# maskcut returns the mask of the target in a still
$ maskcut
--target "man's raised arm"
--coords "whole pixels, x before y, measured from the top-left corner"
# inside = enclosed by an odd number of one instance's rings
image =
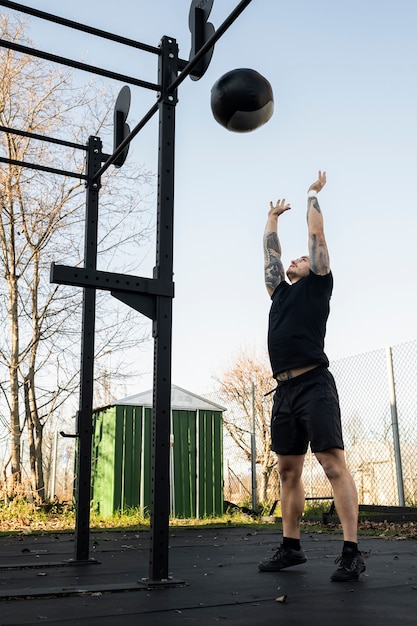
[[[289,204],[282,200],[278,200],[275,206],[271,201],[267,222],[265,227],[263,240],[264,254],[264,261],[265,283],[268,292],[271,297],[276,288],[285,278],[285,273],[281,258],[281,247],[278,235],[278,218],[282,213],[291,208]]]
[[[308,244],[310,260],[310,268],[315,274],[322,275],[327,275],[330,271],[330,264],[328,251],[324,231],[324,225],[323,218],[317,196],[326,183],[326,172],[318,171],[318,179],[309,187],[308,194],[307,221],[308,227]]]

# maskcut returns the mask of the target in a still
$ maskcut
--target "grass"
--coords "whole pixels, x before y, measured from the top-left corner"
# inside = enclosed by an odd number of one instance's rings
[[[16,534],[56,533],[74,531],[76,520],[75,508],[70,503],[51,503],[47,505],[40,505],[16,498],[5,504],[0,504],[0,536]],[[90,514],[90,529],[95,530],[126,530],[150,529],[150,517],[138,509],[133,508],[122,512],[116,512],[110,517],[105,517],[92,510]],[[258,518],[254,518],[235,510],[231,513],[216,517],[207,517],[199,519],[174,518],[170,520],[170,526],[179,527],[199,527],[256,526],[265,526],[260,523]]]
[[[17,498],[0,505],[0,536],[73,532],[75,528],[76,519],[74,507],[67,503],[51,503],[44,505],[39,505]],[[281,530],[281,523],[278,519],[281,513],[278,507],[275,511],[274,518],[263,518],[262,514],[256,517],[243,512],[237,508],[222,515],[197,519],[174,518],[170,520],[170,527],[196,528],[207,529],[235,527],[245,527],[255,529],[263,529],[273,526],[274,529]],[[116,512],[110,517],[104,517],[93,511],[90,516],[90,527],[92,531],[107,530],[129,531],[148,530],[150,526],[150,518],[138,509],[130,509],[123,512]],[[359,532],[360,536],[380,537],[388,539],[417,539],[417,522],[388,523],[368,521],[359,523]],[[301,526],[303,532],[310,532],[341,535],[341,524],[322,524],[322,513],[329,511],[330,501],[320,503],[308,503]]]

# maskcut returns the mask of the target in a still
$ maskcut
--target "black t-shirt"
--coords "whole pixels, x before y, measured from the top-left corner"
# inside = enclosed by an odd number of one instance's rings
[[[324,350],[324,340],[326,332],[326,325],[330,308],[329,304],[333,287],[333,278],[332,273],[322,276],[316,275],[310,270],[309,274],[292,285],[284,281],[279,284],[272,296],[272,303],[269,316],[268,341],[268,347],[272,370],[274,376],[283,371],[315,364],[328,366],[329,362]]]

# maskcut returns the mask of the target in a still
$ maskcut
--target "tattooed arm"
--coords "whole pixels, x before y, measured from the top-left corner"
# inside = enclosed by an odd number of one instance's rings
[[[285,203],[285,199],[277,201],[275,205],[271,202],[267,222],[265,227],[263,240],[264,254],[264,262],[265,284],[268,292],[271,297],[276,288],[285,278],[285,273],[281,258],[281,248],[278,236],[278,217],[284,212],[290,209],[290,204]]]
[[[327,275],[330,271],[330,264],[328,251],[324,231],[324,225],[323,218],[317,196],[309,193],[307,213],[308,235],[308,244],[310,260],[310,268],[315,274],[322,275]],[[318,180],[309,187],[309,192],[320,192],[326,183],[326,172],[318,171]]]

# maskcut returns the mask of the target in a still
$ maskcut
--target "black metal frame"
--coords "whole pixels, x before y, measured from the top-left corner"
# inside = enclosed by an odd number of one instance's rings
[[[173,269],[174,179],[175,143],[175,111],[178,87],[188,75],[197,80],[201,76],[198,69],[218,40],[252,0],[242,0],[190,61],[179,60],[176,40],[164,35],[158,48],[150,46],[7,0],[0,0],[0,6],[22,12],[158,55],[158,84],[150,83],[6,41],[0,39],[0,46],[153,90],[158,91],[158,100],[110,156],[103,153],[100,137],[91,136],[85,146],[0,126],[0,131],[19,134],[88,151],[86,174],[66,172],[45,166],[1,158],[0,162],[4,162],[86,180],[85,267],[79,268],[52,264],[50,279],[53,283],[75,285],[84,288],[82,325],[80,400],[77,421],[78,452],[76,496],[75,564],[96,562],[89,555],[91,476],[95,314],[96,289],[109,290],[113,296],[152,320],[154,344],[153,408],[151,511],[151,541],[149,565],[149,584],[173,584],[168,574],[168,544],[170,501],[169,468],[171,389],[172,302],[174,296]],[[147,278],[97,271],[97,235],[99,195],[101,177],[144,126],[158,112],[159,114],[159,141],[157,211],[156,262],[152,278]],[[194,0],[191,6],[203,21],[205,0],[198,5]]]

